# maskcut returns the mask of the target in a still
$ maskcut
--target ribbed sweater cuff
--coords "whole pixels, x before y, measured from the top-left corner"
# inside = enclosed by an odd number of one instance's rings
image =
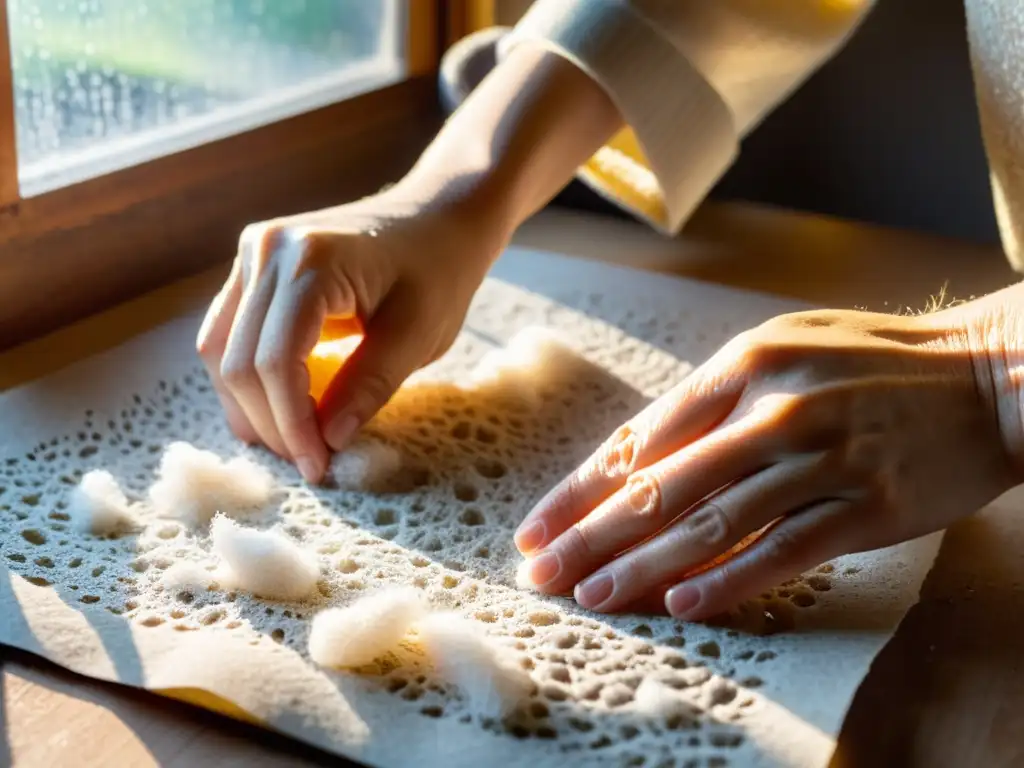
[[[629,127],[602,149],[580,170],[579,177],[605,196],[626,207],[669,235],[678,231],[736,157],[739,140],[730,109],[717,92],[677,48],[629,4],[620,0],[538,0],[504,41],[498,54],[503,58],[518,44],[539,44],[573,62],[604,88]]]

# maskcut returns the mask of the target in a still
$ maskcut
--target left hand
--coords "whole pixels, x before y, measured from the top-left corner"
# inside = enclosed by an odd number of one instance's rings
[[[970,350],[964,328],[945,327],[932,316],[904,317],[849,311],[813,311],[781,316],[735,338],[699,369],[620,428],[586,462],[543,499],[517,530],[516,544],[530,559],[526,574],[541,592],[573,595],[583,607],[607,613],[661,602],[673,616],[692,620],[708,618],[838,555],[876,549],[930,533],[974,512],[1021,480],[1001,438],[997,406],[983,359]],[[734,555],[701,570],[702,566],[727,553]]]

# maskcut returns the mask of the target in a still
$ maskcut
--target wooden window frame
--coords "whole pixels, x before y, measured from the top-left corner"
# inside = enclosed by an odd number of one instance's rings
[[[451,45],[467,35],[473,32],[495,25],[497,17],[497,6],[498,0],[450,0],[446,4],[447,8],[446,29],[446,44]]]
[[[407,78],[400,83],[258,128],[22,200],[18,184],[13,91],[6,0],[0,0],[0,89],[0,351],[169,282],[231,260],[241,228],[253,221],[337,204],[369,194],[401,177],[441,124],[435,81],[439,58],[451,26],[448,4],[441,0],[406,0]]]

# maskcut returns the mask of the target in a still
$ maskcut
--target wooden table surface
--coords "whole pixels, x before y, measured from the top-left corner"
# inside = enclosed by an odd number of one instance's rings
[[[1024,765],[1024,523],[1017,525],[1010,515],[996,510],[951,527],[923,595],[872,668],[855,699],[841,735],[834,766],[916,766],[962,768]],[[881,311],[923,307],[940,289],[957,299],[983,294],[1017,280],[996,248],[977,246],[752,206],[708,205],[698,213],[682,238],[666,241],[638,225],[565,213],[544,212],[519,233],[517,244],[668,272],[699,279],[791,296],[834,307],[859,307]],[[102,766],[285,766],[338,765],[342,762],[264,732],[143,693],[82,679],[19,652],[0,647],[0,765],[92,768]],[[206,275],[162,291],[0,356],[0,391],[48,372],[54,352],[67,362],[115,344],[204,299],[219,277]]]

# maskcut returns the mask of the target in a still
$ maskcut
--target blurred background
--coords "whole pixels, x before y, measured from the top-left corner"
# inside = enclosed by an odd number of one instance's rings
[[[393,3],[386,0],[73,0],[7,0],[14,75],[19,162],[24,167],[45,158],[176,123],[320,78],[343,74],[343,70],[390,54]]]
[[[712,192],[711,198],[747,200],[992,244],[999,243],[972,79],[963,0],[876,0],[876,5],[849,44],[755,130],[744,143],[740,158]],[[608,204],[577,184],[560,198],[564,205],[618,215]],[[530,4],[529,0],[497,0],[499,24],[512,25]]]
[[[93,147],[116,148],[118,140],[272,96],[387,59],[397,61],[396,28],[403,0],[8,0],[14,67],[18,153],[21,170]],[[712,192],[712,198],[753,201],[988,243],[998,242],[971,73],[962,0],[877,0],[877,5],[852,41],[745,140],[740,158]],[[577,183],[560,195],[556,204],[618,216],[619,212]],[[512,26],[530,4],[529,0],[496,0],[498,23]]]

